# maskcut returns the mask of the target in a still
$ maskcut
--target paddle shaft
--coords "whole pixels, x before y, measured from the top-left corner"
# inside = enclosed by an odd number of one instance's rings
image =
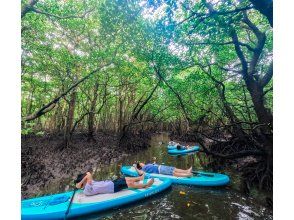
[[[67,210],[66,210],[64,219],[66,220],[67,216],[69,212],[70,208],[71,205],[76,192],[77,188],[74,188],[74,191],[69,203]]]

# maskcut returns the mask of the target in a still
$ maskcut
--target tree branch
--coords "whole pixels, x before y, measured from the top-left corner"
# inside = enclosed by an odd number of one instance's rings
[[[256,150],[251,150],[241,151],[236,153],[228,154],[223,154],[217,153],[210,151],[205,147],[202,144],[203,151],[201,151],[206,153],[206,154],[225,159],[235,159],[244,157],[249,156],[262,156],[266,155],[266,153],[262,151]]]
[[[34,5],[38,3],[39,0],[30,0],[30,2],[28,4],[24,5],[24,6],[21,11],[21,18],[22,18],[28,13],[32,11]]]
[[[231,31],[231,37],[234,44],[235,50],[239,59],[240,59],[242,67],[242,73],[244,77],[244,78],[247,82],[248,78],[248,67],[246,59],[241,49],[239,40],[238,39],[237,33],[236,33],[235,29],[232,28]]]
[[[81,15],[69,15],[63,16],[57,15],[44,11],[41,10],[34,7],[38,2],[40,0],[30,0],[30,2],[23,7],[21,13],[21,18],[23,18],[27,13],[34,12],[36,13],[45,15],[49,17],[53,17],[59,19],[63,19],[80,18],[84,18],[86,15],[94,10],[94,8],[86,11]]]
[[[190,15],[186,18],[176,24],[176,26],[180,25],[185,22],[189,20],[195,18],[193,17],[199,18],[203,18],[205,19],[213,15],[226,15],[230,14],[239,13],[239,12],[249,10],[253,8],[253,6],[246,6],[248,7],[239,8],[233,9],[235,10],[223,11],[214,11],[216,10],[211,11],[208,13],[200,13],[194,12],[192,11],[191,15]]]
[[[261,86],[264,87],[269,83],[272,78],[273,74],[273,62],[271,62],[271,63],[266,74],[264,75],[260,82]]]
[[[267,18],[272,28],[273,26],[273,0],[248,0],[255,6],[253,7],[257,10]]]
[[[43,11],[40,10],[33,7],[30,11],[32,11],[36,13],[45,15],[49,17],[53,17],[59,19],[64,19],[79,18],[83,18],[89,13],[94,10],[92,9],[84,12],[84,14],[80,15],[73,15],[61,16],[53,14]]]
[[[154,67],[156,75],[160,78],[159,79],[163,81],[171,91],[175,94],[178,99],[180,103],[181,109],[182,109],[186,119],[189,122],[187,123],[191,123],[192,121],[188,115],[186,111],[185,107],[183,103],[183,101],[181,97],[178,92],[177,93],[171,85],[170,87],[170,85],[164,78],[161,74],[159,68],[158,69],[155,65]]]
[[[51,110],[55,107],[55,104],[59,102],[59,100],[65,96],[71,91],[75,88],[80,84],[89,78],[95,73],[102,69],[103,68],[108,66],[112,64],[113,63],[111,63],[104,65],[94,70],[87,75],[81,79],[79,80],[68,89],[50,102],[41,108],[35,113],[24,118],[25,121],[30,121],[35,119],[43,115]]]
[[[188,45],[221,45],[219,46],[226,45],[230,45],[234,44],[233,41],[225,42],[211,42],[207,41],[209,42],[201,42],[185,43]],[[250,44],[244,43],[239,41],[240,46],[244,46],[250,51],[254,52],[255,50],[254,48],[249,45]]]

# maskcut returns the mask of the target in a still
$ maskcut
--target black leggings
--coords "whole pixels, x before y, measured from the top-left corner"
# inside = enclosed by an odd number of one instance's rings
[[[113,181],[114,185],[114,192],[117,192],[123,189],[128,188],[125,178],[119,178]]]

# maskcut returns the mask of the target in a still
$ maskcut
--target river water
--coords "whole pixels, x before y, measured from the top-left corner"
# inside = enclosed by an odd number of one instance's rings
[[[240,181],[237,174],[229,170],[223,170],[222,172],[228,174],[231,178],[231,183],[226,187],[208,188],[191,186],[175,185],[161,193],[145,200],[137,202],[133,204],[98,214],[93,214],[88,216],[84,216],[78,219],[86,220],[103,219],[133,219],[137,220],[156,219],[226,219],[272,219],[272,211],[263,206],[259,199],[263,194],[256,193],[246,197],[239,189]],[[121,164],[130,165],[137,161],[145,162],[152,161],[153,156],[157,158],[157,163],[162,163],[184,169],[193,166],[193,170],[207,170],[206,164],[207,160],[204,154],[199,153],[183,156],[172,156],[168,154],[166,148],[167,144],[170,140],[168,134],[161,134],[152,136],[151,145],[148,149],[131,156],[127,156],[119,161],[115,161],[109,166],[99,166],[94,173],[94,179],[99,180],[110,179],[120,175],[120,168]],[[51,193],[55,191],[52,186]]]

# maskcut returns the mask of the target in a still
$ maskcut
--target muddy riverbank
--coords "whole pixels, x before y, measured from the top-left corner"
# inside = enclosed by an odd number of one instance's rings
[[[148,136],[144,136],[144,140],[138,136],[132,140],[132,145],[136,144],[137,149],[125,147],[118,147],[117,135],[107,133],[96,133],[93,140],[89,141],[86,134],[81,133],[74,136],[73,137],[69,147],[61,150],[60,149],[63,142],[63,137],[62,135],[26,136],[22,136],[21,159],[21,171],[22,181],[21,190],[23,199],[37,196],[42,194],[41,192],[45,191],[48,192],[47,188],[51,188],[52,192],[57,191],[62,191],[67,190],[69,181],[80,172],[82,172],[89,167],[99,167],[99,165],[109,165],[138,150],[148,147],[147,143],[149,142]],[[52,188],[52,186],[57,186]]]

